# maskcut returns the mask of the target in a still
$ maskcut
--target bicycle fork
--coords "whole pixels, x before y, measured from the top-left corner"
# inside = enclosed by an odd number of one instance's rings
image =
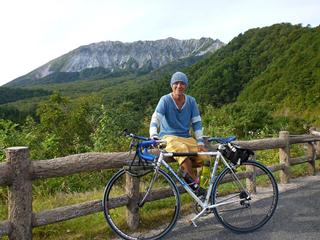
[[[154,184],[154,183],[158,176],[158,168],[156,167],[155,166],[154,175],[146,192],[143,198],[138,204],[139,207],[142,207],[145,203],[145,201],[151,190]]]

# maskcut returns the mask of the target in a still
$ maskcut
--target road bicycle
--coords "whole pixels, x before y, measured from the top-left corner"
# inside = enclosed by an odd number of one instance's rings
[[[196,221],[199,217],[213,213],[219,222],[225,227],[236,233],[244,233],[251,232],[261,227],[269,221],[275,211],[278,200],[278,188],[274,177],[267,167],[254,160],[254,154],[251,150],[242,148],[233,143],[235,137],[222,138],[216,137],[209,138],[208,142],[218,142],[217,151],[187,153],[177,152],[166,152],[163,146],[165,142],[161,140],[155,140],[129,133],[125,134],[131,138],[130,150],[135,148],[135,155],[134,159],[112,176],[105,188],[102,202],[105,219],[113,231],[123,239],[145,239],[152,240],[162,238],[172,230],[176,223],[181,211],[186,212],[190,211],[190,206],[185,207],[181,206],[181,198],[187,194],[180,194],[184,192],[189,194],[197,206],[195,216],[190,219],[190,223],[196,227]],[[179,156],[195,157],[199,155],[211,156],[212,162],[212,168],[209,185],[204,196],[197,196],[183,178],[165,161],[169,158]],[[159,148],[159,154],[152,153],[149,148]],[[217,175],[220,161],[224,166],[223,170]]]

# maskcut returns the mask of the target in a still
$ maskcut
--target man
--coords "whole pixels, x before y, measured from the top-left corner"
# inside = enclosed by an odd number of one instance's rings
[[[201,117],[199,111],[196,101],[194,98],[184,93],[188,85],[188,78],[183,72],[177,72],[172,75],[170,83],[172,90],[172,92],[161,97],[151,119],[149,132],[151,138],[161,138],[167,141],[167,145],[166,150],[169,152],[192,152],[205,151],[203,137]],[[175,157],[184,173],[188,176],[192,178],[193,182],[192,183],[188,182],[197,195],[200,195],[199,190],[199,180],[191,167],[198,167],[202,166],[203,160],[207,158],[206,156],[198,156],[196,157]],[[192,126],[196,139],[192,138],[190,134],[190,127]],[[158,135],[158,129],[160,126],[160,132]]]

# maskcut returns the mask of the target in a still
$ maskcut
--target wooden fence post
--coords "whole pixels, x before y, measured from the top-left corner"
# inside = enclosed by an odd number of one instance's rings
[[[130,229],[134,230],[138,228],[139,224],[139,210],[138,206],[139,196],[139,186],[140,182],[138,177],[131,176],[130,174],[126,173],[126,193],[129,198],[129,202],[127,206],[127,223]]]
[[[316,156],[320,156],[320,141],[317,141],[315,144],[315,146]]]
[[[308,174],[311,175],[315,175],[316,171],[315,163],[316,155],[316,150],[314,144],[316,144],[312,142],[308,142],[307,149],[308,166]]]
[[[9,240],[32,240],[32,182],[29,176],[29,170],[31,163],[29,159],[29,151],[27,147],[12,147],[6,149],[6,158],[12,170],[12,183],[9,187],[8,199],[9,221],[11,224],[11,231],[9,234]]]
[[[320,141],[316,141],[314,144],[315,149],[316,157],[320,156]],[[314,134],[313,131],[317,131],[318,130],[314,127],[311,127],[310,130],[311,134]],[[315,135],[318,135],[318,131],[317,134]]]
[[[253,166],[246,166],[246,171],[249,172],[250,172],[250,177],[246,178],[246,184],[247,188],[250,193],[256,193],[256,174],[255,167]]]
[[[290,158],[289,136],[289,132],[287,131],[280,131],[279,136],[279,138],[285,141],[285,145],[284,147],[279,149],[279,156],[280,164],[284,164],[284,169],[280,171],[280,183],[285,184],[289,182],[289,178],[290,178],[289,174]]]

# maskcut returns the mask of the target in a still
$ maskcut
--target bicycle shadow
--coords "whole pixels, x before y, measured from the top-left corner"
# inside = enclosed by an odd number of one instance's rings
[[[213,214],[200,219],[197,222],[198,227],[196,229],[184,220],[180,220],[177,225],[170,234],[165,238],[172,240],[191,239],[198,240],[207,239],[216,240],[214,239],[236,240],[240,239],[253,240],[259,239],[268,240],[305,239],[316,240],[320,239],[320,183],[320,176],[318,176],[316,180],[305,184],[297,188],[287,190],[283,192],[280,192],[278,205],[276,211],[271,219],[261,228],[251,233],[241,234],[234,233],[223,227],[215,218]]]

